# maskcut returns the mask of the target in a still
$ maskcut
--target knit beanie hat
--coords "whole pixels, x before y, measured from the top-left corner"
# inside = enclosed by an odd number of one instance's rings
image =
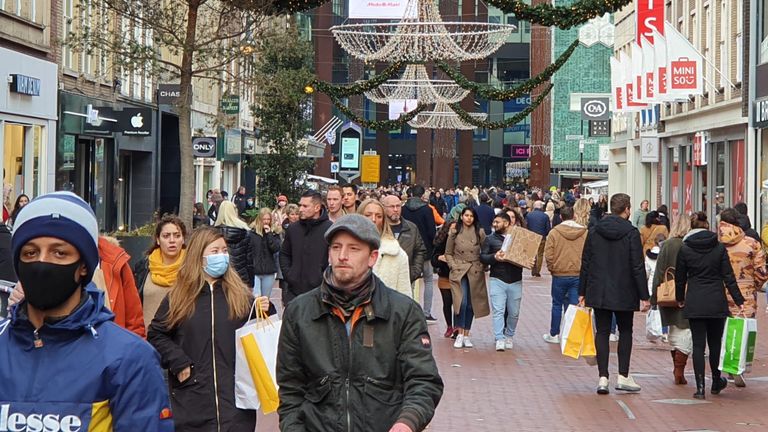
[[[98,247],[98,223],[90,206],[78,196],[70,192],[54,192],[35,198],[20,211],[14,222],[12,241],[12,250],[14,267],[18,273],[19,256],[21,248],[30,240],[41,237],[54,237],[65,241],[73,245],[80,253],[82,262],[86,265],[88,273],[82,280],[84,285],[90,282],[94,271],[99,262]]]

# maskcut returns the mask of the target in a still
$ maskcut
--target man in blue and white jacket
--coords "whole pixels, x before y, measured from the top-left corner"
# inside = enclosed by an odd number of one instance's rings
[[[0,431],[174,431],[170,405],[157,354],[145,341],[112,322],[113,316],[104,306],[104,295],[90,282],[98,261],[98,225],[92,210],[82,199],[68,192],[56,192],[33,199],[18,215],[12,240],[13,263],[25,293],[25,300],[13,308],[10,318],[0,323]]]

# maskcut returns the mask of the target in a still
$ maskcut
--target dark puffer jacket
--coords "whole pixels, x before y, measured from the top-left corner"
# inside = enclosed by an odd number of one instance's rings
[[[426,251],[425,261],[431,259],[433,252],[433,245],[436,232],[436,226],[434,216],[431,208],[419,198],[414,197],[408,200],[402,210],[402,218],[414,223],[417,227]]]
[[[744,303],[744,299],[738,287],[726,248],[718,241],[717,234],[704,230],[693,230],[684,239],[683,245],[678,254],[675,275],[676,297],[679,302],[686,302],[683,311],[684,318],[724,318],[729,316],[728,302],[723,287],[724,283],[735,304],[740,305]]]
[[[253,253],[253,267],[255,275],[266,275],[276,273],[277,271],[276,261],[274,257],[275,253],[279,252],[281,243],[279,235],[271,232],[260,235],[255,233],[251,237]]]
[[[226,242],[230,259],[230,264],[236,271],[242,280],[247,286],[252,287],[255,273],[253,256],[254,254],[254,246],[253,241],[254,233],[246,229],[227,226],[221,226],[220,228]]]
[[[590,229],[582,254],[582,262],[580,274],[579,295],[584,296],[586,305],[590,307],[615,311],[639,311],[640,300],[647,300],[651,297],[648,290],[642,246],[638,230],[627,220],[611,214],[597,222],[594,228]]]

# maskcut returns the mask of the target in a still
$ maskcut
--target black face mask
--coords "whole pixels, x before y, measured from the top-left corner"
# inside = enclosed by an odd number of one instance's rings
[[[45,311],[63,304],[80,286],[80,282],[75,281],[75,273],[81,265],[80,261],[66,265],[61,265],[37,261],[33,262],[26,262],[20,261],[18,265],[18,276],[25,293],[25,297],[29,304],[40,310]]]

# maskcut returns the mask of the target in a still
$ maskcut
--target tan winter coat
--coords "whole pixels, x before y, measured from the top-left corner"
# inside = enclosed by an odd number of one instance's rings
[[[409,274],[409,262],[407,254],[400,246],[397,240],[393,238],[382,238],[379,250],[379,256],[377,261],[373,268],[374,273],[386,286],[412,298],[412,292]]]
[[[747,236],[741,228],[721,221],[718,227],[719,239],[726,247],[731,265],[741,293],[745,300],[744,305],[744,314],[748,317],[754,317],[757,309],[757,296],[758,290],[768,278],[765,268],[765,255],[759,242]],[[727,296],[731,314],[736,317],[739,313],[739,307],[735,305],[731,297]]]
[[[571,220],[567,220],[552,229],[546,239],[544,255],[547,267],[552,275],[561,277],[574,276],[579,276],[581,267],[582,253],[588,232],[588,228]]]
[[[451,284],[454,311],[460,310],[462,299],[461,279],[466,275],[469,282],[473,312],[475,317],[480,318],[490,314],[490,309],[487,290],[484,265],[480,261],[481,244],[485,238],[484,230],[480,229],[480,236],[478,240],[473,229],[464,228],[458,235],[455,227],[450,230],[447,242],[445,255],[450,271],[449,277]]]
[[[644,225],[639,228],[641,241],[643,245],[643,256],[645,256],[646,252],[652,248],[657,245],[656,240],[659,235],[663,235],[663,239],[667,239],[669,235],[669,231],[665,225],[652,225],[650,228]]]

